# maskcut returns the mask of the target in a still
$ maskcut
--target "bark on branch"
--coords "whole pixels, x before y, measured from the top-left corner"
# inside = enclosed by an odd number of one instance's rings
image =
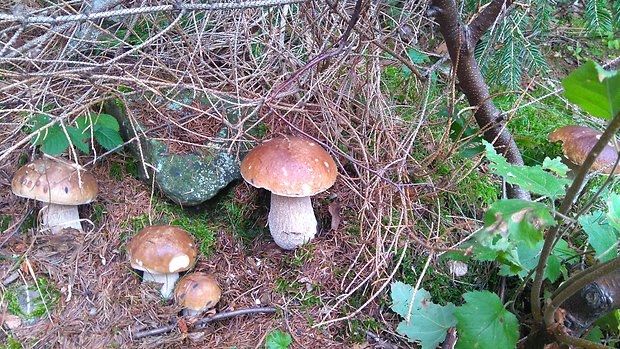
[[[488,86],[483,77],[474,56],[475,45],[482,35],[497,19],[502,10],[511,4],[512,0],[498,0],[491,2],[475,20],[469,25],[464,25],[461,20],[454,0],[432,0],[428,11],[429,15],[434,17],[439,26],[440,31],[445,41],[462,91],[466,96],[470,105],[478,108],[474,115],[479,126],[484,132],[484,138],[495,146],[498,153],[502,153],[509,163],[516,165],[523,165],[522,157],[511,135],[506,128],[506,124],[501,113],[492,101]],[[507,197],[529,200],[530,196],[528,192],[518,187],[508,185]]]

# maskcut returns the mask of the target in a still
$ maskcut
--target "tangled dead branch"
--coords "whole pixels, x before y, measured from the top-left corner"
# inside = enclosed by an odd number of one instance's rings
[[[405,262],[432,249],[443,250],[457,247],[462,234],[449,234],[459,220],[448,222],[442,219],[440,197],[446,193],[457,193],[462,179],[471,171],[445,160],[459,148],[449,141],[447,122],[436,117],[445,102],[443,91],[433,91],[429,81],[416,80],[420,69],[406,57],[415,40],[429,40],[430,34],[422,34],[430,25],[423,2],[407,2],[398,10],[382,2],[348,2],[272,1],[181,4],[171,1],[143,1],[139,9],[132,8],[129,1],[110,1],[95,14],[86,2],[73,3],[63,2],[43,8],[26,1],[28,15],[18,15],[6,5],[1,5],[0,52],[0,106],[0,171],[8,179],[21,156],[32,157],[37,151],[31,141],[45,132],[45,127],[30,134],[32,115],[43,114],[67,126],[80,116],[100,112],[105,100],[131,101],[148,93],[141,115],[148,115],[157,124],[144,134],[173,142],[187,120],[161,111],[153,101],[180,103],[193,112],[191,117],[207,118],[206,112],[176,98],[177,92],[185,90],[227,101],[243,114],[240,122],[232,123],[221,116],[208,115],[231,130],[226,136],[200,134],[186,146],[199,147],[205,142],[248,144],[279,134],[303,134],[316,140],[336,156],[340,177],[331,194],[338,197],[344,220],[339,229],[320,235],[314,258],[301,272],[320,289],[320,305],[303,312],[286,296],[278,300],[290,310],[290,318],[245,323],[235,318],[234,324],[245,331],[244,336],[227,333],[215,326],[213,335],[201,339],[206,346],[255,344],[256,339],[277,325],[308,330],[295,339],[300,345],[322,343],[328,348],[338,333],[347,331],[343,321],[380,313],[382,296]],[[37,327],[15,331],[18,337],[37,336],[42,342],[95,348],[106,342],[130,343],[129,335],[105,330],[135,326],[151,328],[168,321],[177,310],[172,306],[159,307],[156,294],[143,290],[136,294],[136,283],[128,279],[123,254],[123,237],[133,234],[127,222],[141,214],[156,215],[149,190],[130,177],[121,184],[110,178],[109,169],[113,163],[127,161],[124,154],[104,152],[92,144],[90,156],[67,152],[72,161],[90,166],[104,182],[100,201],[108,215],[77,251],[92,269],[53,265],[51,279],[59,285],[70,278],[72,287],[60,288],[64,298],[71,292],[84,303],[67,302],[52,315],[69,319],[63,326]],[[257,247],[248,252],[267,265],[248,261],[240,242],[225,229],[218,236],[222,255],[202,263],[227,275],[231,308],[254,307],[253,287],[276,288],[275,274],[285,271],[267,262],[284,258],[276,252]],[[383,68],[404,65],[414,74],[399,81],[418,93],[401,102],[393,100]],[[19,206],[6,184],[1,184],[2,207]],[[455,202],[459,209],[477,214],[479,208],[469,202]],[[357,4],[363,4],[355,28],[348,25]],[[6,253],[34,253],[13,242]],[[172,332],[161,345],[177,345],[182,339]],[[309,330],[306,315],[325,327]],[[470,219],[462,233],[470,234],[478,223]],[[257,274],[229,276],[238,270],[254,270]],[[248,6],[207,11],[207,6]],[[42,268],[38,272],[46,270],[45,258],[34,259]],[[439,170],[448,172],[446,180],[436,180]],[[91,335],[78,336],[86,327]],[[9,212],[16,223],[19,215]],[[266,8],[260,4],[282,5]],[[319,213],[327,216],[326,206]]]

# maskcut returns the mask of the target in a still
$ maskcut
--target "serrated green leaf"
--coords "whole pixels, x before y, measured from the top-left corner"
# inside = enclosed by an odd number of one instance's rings
[[[412,312],[409,325],[405,320],[401,321],[397,328],[398,332],[406,336],[413,341],[419,341],[422,349],[431,349],[436,348],[439,343],[443,341],[449,328],[456,326],[457,321],[453,314],[456,308],[453,303],[449,303],[445,306],[441,306],[430,302],[423,302],[421,307]]]
[[[75,121],[76,127],[81,131],[85,133],[86,133],[86,131],[91,125],[91,123],[90,118],[89,118],[85,116],[79,116]],[[88,132],[90,136],[90,131],[88,131]]]
[[[69,142],[66,136],[60,127],[51,127],[46,130],[48,132],[43,132],[44,135],[40,138],[41,149],[45,154],[52,155],[58,155],[65,151],[69,145]]]
[[[287,349],[292,342],[292,337],[287,333],[282,332],[278,330],[275,330],[267,335],[265,345],[267,349]]]
[[[119,132],[120,128],[118,121],[111,115],[101,113],[103,114],[97,114],[99,115],[94,114],[90,116],[95,120],[96,120],[96,124],[103,128],[107,128]]]
[[[85,139],[89,138],[89,136],[81,130],[75,127],[67,126],[66,129],[72,144],[78,149],[84,153],[89,154],[90,150],[89,144],[85,142]]]
[[[560,157],[556,157],[555,159],[551,159],[547,157],[546,156],[544,160],[541,168],[549,170],[553,172],[558,176],[564,178],[565,178],[567,173],[569,169],[567,165],[562,162]]]
[[[567,179],[563,178],[559,178],[548,172],[539,166],[517,166],[509,164],[504,157],[498,154],[489,142],[482,140],[486,150],[486,156],[492,163],[488,166],[494,173],[504,177],[508,183],[518,185],[524,189],[550,198],[555,199],[559,196],[564,195],[566,191],[565,187],[571,182]]]
[[[96,130],[94,134],[96,141],[103,147],[108,150],[111,150],[123,143],[123,141],[118,131],[110,128],[101,128]]]
[[[460,337],[456,347],[460,349],[483,348],[508,349],[514,349],[519,336],[519,330],[518,321],[515,315],[506,310],[496,294],[486,291],[467,292],[463,296],[466,303],[456,309],[454,314],[458,321],[457,328]]]
[[[542,240],[542,229],[557,224],[550,212],[550,208],[543,204],[524,200],[513,199],[495,201],[485,213],[484,218],[485,230],[499,234],[514,241],[527,243],[529,246],[533,246],[537,243]]]
[[[580,216],[578,220],[584,231],[588,237],[588,242],[592,247],[596,254],[595,258],[599,259],[602,262],[615,258],[618,254],[617,248],[620,235],[617,230],[612,227],[605,218],[606,217],[604,213],[600,211],[595,211],[587,215]]]
[[[562,81],[565,91],[565,95],[568,100],[576,104],[589,113],[594,116],[605,119],[610,119],[620,112],[620,74],[618,71],[612,72],[608,72],[603,69],[596,63],[589,61],[574,71]]]
[[[530,271],[536,268],[544,242],[545,241],[541,241],[532,248],[523,243],[517,245],[517,258],[520,269],[511,266],[505,265],[500,268],[500,275],[505,276],[518,276],[522,278],[526,277]],[[575,256],[576,252],[570,248],[565,240],[559,240],[552,251],[552,254],[548,257],[549,261],[545,273],[544,279],[548,279],[555,283],[559,276],[566,273],[566,268],[561,262],[566,260]]]
[[[413,287],[407,284],[400,282],[396,282],[391,285],[391,292],[392,304],[391,309],[405,319],[408,314],[409,310],[409,304],[414,291]],[[416,295],[411,309],[418,309],[423,301],[431,301],[430,293],[423,289],[419,289]]]

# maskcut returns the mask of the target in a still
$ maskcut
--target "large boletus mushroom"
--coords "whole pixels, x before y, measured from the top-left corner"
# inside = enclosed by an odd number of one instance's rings
[[[559,128],[549,134],[547,138],[552,142],[562,141],[562,149],[564,156],[574,164],[581,167],[587,156],[600,138],[602,132],[583,126],[572,125]],[[595,161],[590,169],[593,172],[600,172],[606,174],[611,174],[612,168],[617,159],[618,154],[613,145],[607,144]],[[614,172],[616,174],[620,173],[620,167],[617,167]]]
[[[277,245],[284,249],[293,249],[314,238],[317,231],[317,222],[313,210],[310,197],[324,191],[333,185],[336,179],[337,173],[335,162],[327,152],[318,144],[307,139],[291,136],[272,139],[252,149],[241,162],[241,173],[246,182],[257,188],[263,188],[271,191],[271,205],[268,220],[270,232]]]
[[[214,275],[201,272],[194,272],[186,275],[180,279],[175,288],[174,297],[177,303],[181,305],[184,309],[182,314],[192,316],[198,316],[203,312],[215,306],[218,302],[221,296],[222,292],[216,280]]]
[[[162,296],[166,299],[171,299],[175,284],[179,277],[179,272],[185,271],[192,267],[196,259],[197,251],[192,237],[184,230],[176,226],[162,225],[155,225],[146,227],[139,231],[127,244],[127,253],[133,268],[144,272],[143,278],[143,282],[151,281],[162,284],[161,291]]]
[[[11,186],[14,194],[18,196],[36,200],[46,204],[41,212],[43,228],[49,228],[54,234],[65,228],[70,227],[82,231],[77,205],[88,204],[94,200],[98,192],[98,186],[94,177],[88,172],[77,168],[72,165],[46,158],[40,158],[20,168],[13,177]]]

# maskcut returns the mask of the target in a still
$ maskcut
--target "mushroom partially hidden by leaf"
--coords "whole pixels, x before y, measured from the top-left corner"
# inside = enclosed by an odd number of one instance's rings
[[[163,298],[168,299],[172,297],[174,286],[179,277],[179,272],[185,271],[191,268],[196,260],[197,252],[193,239],[186,231],[178,227],[166,225],[155,225],[146,227],[139,231],[127,244],[127,251],[131,265],[133,268],[144,272],[143,278],[143,282],[151,281],[162,284],[161,291]]]
[[[241,163],[241,174],[245,181],[257,188],[263,188],[271,191],[271,205],[268,220],[270,232],[277,245],[284,249],[293,249],[314,238],[318,226],[313,210],[310,197],[326,190],[334,184],[337,176],[336,164],[329,154],[318,144],[312,141],[302,138],[290,136],[269,140],[256,147],[249,152]]]
[[[549,141],[554,142],[561,141],[563,154],[573,164],[577,166],[581,166],[589,153],[593,148],[600,138],[602,132],[583,126],[574,126],[566,126],[555,130],[548,135]],[[618,157],[618,153],[613,145],[607,144],[595,161],[590,169],[593,172],[600,172],[606,174],[611,174],[612,168]],[[614,174],[620,173],[620,166],[614,170]]]
[[[214,275],[201,272],[195,272],[186,275],[179,281],[175,289],[174,295],[176,302],[184,308],[183,315],[198,316],[203,312],[214,307],[220,299],[222,293]]]
[[[41,211],[43,228],[49,228],[54,234],[65,228],[72,228],[82,231],[77,205],[87,204],[94,200],[98,192],[98,186],[94,177],[88,172],[77,168],[72,165],[46,158],[42,158],[33,161],[19,169],[13,177],[11,185],[13,193],[18,196],[36,200],[47,204]]]

